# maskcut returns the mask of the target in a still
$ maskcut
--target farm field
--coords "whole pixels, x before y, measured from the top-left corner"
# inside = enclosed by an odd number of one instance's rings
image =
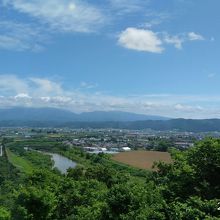
[[[171,158],[170,154],[166,152],[150,151],[131,151],[129,152],[124,152],[117,154],[116,154],[111,158],[114,160],[118,162],[130,165],[138,168],[152,170],[153,163],[156,161],[162,161],[167,163],[171,163]]]

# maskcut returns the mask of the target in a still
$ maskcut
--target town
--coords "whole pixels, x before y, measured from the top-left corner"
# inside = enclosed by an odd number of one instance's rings
[[[114,153],[133,150],[148,150],[161,151],[165,152],[171,147],[176,148],[182,150],[192,147],[196,141],[202,140],[206,137],[213,137],[217,138],[220,137],[220,132],[205,132],[199,133],[189,132],[167,131],[139,130],[128,130],[106,129],[89,129],[49,128],[0,128],[0,137],[9,138],[33,139],[37,138],[38,139],[47,136],[48,138],[71,148],[80,148],[87,152],[94,153]]]

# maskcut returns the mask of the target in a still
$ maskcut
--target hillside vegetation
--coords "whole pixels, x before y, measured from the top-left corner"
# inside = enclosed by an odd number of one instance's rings
[[[41,159],[45,162],[39,161],[39,153],[26,152],[14,142],[7,143],[6,147],[18,157],[21,157],[35,168],[31,173],[27,172],[23,172],[16,167],[12,159],[10,164],[6,155],[0,159],[1,166],[0,169],[1,176],[0,187],[0,220],[68,220],[72,219],[81,220],[164,220],[214,220],[220,219],[220,212],[219,208],[220,196],[220,140],[210,138],[198,143],[193,147],[185,151],[170,150],[173,162],[168,164],[161,162],[157,162],[157,171],[147,171],[120,164],[111,160],[108,155],[101,154],[97,155],[88,154],[76,148],[70,149],[56,144],[50,146],[50,151],[56,151],[70,158],[78,161],[78,166],[73,169],[69,169],[66,175],[62,175],[58,170],[53,170],[52,166],[47,157]],[[48,166],[41,166],[46,163]]]

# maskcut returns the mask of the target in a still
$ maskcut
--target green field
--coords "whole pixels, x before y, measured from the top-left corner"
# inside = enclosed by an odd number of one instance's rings
[[[7,148],[6,151],[8,158],[9,162],[12,164],[22,172],[26,173],[29,174],[27,173],[31,173],[33,172],[33,168],[32,164],[28,161],[12,152]]]

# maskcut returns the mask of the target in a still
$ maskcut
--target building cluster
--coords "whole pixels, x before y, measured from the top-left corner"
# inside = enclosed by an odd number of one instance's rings
[[[83,149],[88,152],[93,153],[101,153],[99,152],[109,153],[120,152],[140,149],[147,150],[167,151],[168,148],[173,147],[183,150],[193,146],[195,142],[203,139],[208,136],[216,137],[220,137],[220,132],[204,133],[183,132],[175,131],[164,131],[142,130],[97,129],[80,129],[58,128],[22,128],[0,128],[0,138],[12,138],[17,139],[21,138],[30,139],[35,138],[39,139],[43,138],[47,135],[47,140],[57,141],[57,142],[69,147],[77,147]]]

